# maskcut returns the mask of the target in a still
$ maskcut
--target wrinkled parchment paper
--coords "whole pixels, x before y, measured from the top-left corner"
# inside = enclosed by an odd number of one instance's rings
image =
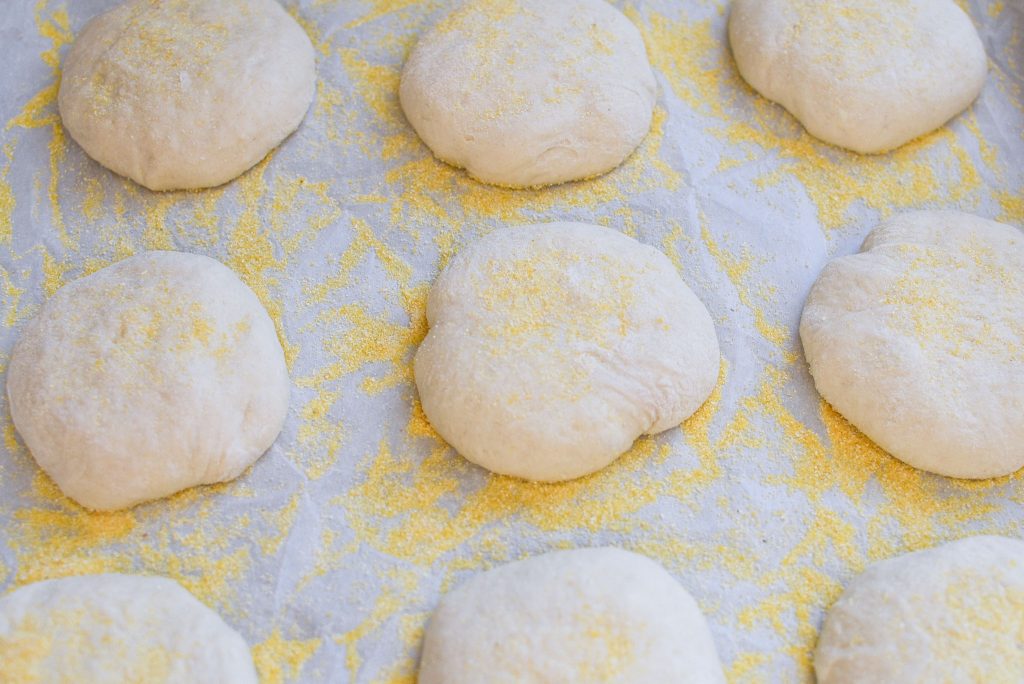
[[[725,43],[726,2],[719,0],[616,2],[643,32],[661,88],[653,130],[643,145],[620,169],[602,178],[541,191],[509,191],[485,187],[433,159],[404,120],[395,97],[400,66],[416,35],[450,10],[452,2],[399,0],[285,0],[318,48],[319,81],[315,101],[302,128],[256,168],[221,189],[157,195],[116,176],[87,158],[62,130],[54,101],[62,57],[77,30],[114,0],[5,0],[0,12],[0,276],[3,280],[0,343],[4,363],[24,324],[59,285],[144,249],[176,249],[215,256],[239,272],[271,311],[286,349],[294,388],[289,419],[275,446],[239,480],[109,515],[89,514],[65,499],[34,465],[3,410],[4,442],[0,456],[0,589],[46,578],[100,571],[153,573],[175,577],[246,636],[265,682],[411,682],[424,623],[441,595],[473,573],[500,563],[557,548],[614,544],[657,558],[700,601],[731,681],[792,682],[812,679],[810,656],[823,613],[847,581],[871,561],[978,532],[1022,535],[1022,485],[1018,476],[973,484],[915,472],[878,450],[819,400],[808,375],[795,331],[805,294],[827,259],[854,251],[879,218],[909,208],[958,208],[1021,226],[1024,222],[1023,4],[1017,0],[962,3],[980,29],[992,67],[978,103],[946,127],[887,156],[861,157],[816,142],[779,108],[758,97],[739,79]],[[424,332],[424,293],[447,257],[476,236],[512,223],[560,219],[584,220],[614,227],[666,252],[715,318],[724,356],[719,387],[705,408],[680,428],[638,443],[627,456],[595,476],[559,486],[533,485],[493,476],[463,461],[435,437],[416,402],[409,361]]]

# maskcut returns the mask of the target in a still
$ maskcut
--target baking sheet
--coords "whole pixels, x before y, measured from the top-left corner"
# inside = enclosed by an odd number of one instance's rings
[[[144,249],[176,249],[215,256],[239,272],[272,313],[287,351],[293,387],[290,417],[276,445],[239,480],[114,514],[88,514],[65,499],[34,465],[4,413],[0,465],[0,590],[47,578],[101,571],[155,573],[176,578],[241,631],[252,646],[263,682],[412,682],[423,624],[442,594],[475,571],[556,548],[614,544],[657,558],[694,594],[706,614],[731,682],[812,680],[810,656],[824,609],[869,561],[980,532],[1022,536],[1022,490],[1019,476],[972,484],[916,472],[882,453],[823,404],[812,387],[795,333],[803,298],[827,258],[853,251],[879,218],[909,208],[957,208],[1018,225],[1024,224],[1024,115],[1022,91],[1024,4],[1018,1],[962,3],[980,29],[992,67],[980,101],[950,125],[889,155],[862,158],[816,142],[779,108],[758,97],[739,79],[725,43],[726,2],[616,2],[642,30],[661,88],[653,131],[622,168],[602,178],[536,192],[485,187],[433,159],[404,120],[395,97],[401,63],[417,34],[451,9],[452,2],[308,0],[286,2],[317,47],[319,78],[315,102],[301,129],[259,166],[225,187],[201,192],[153,194],[97,166],[62,131],[54,105],[60,60],[75,32],[114,0],[7,0],[0,10],[0,277],[2,284],[0,351],[5,362],[21,327],[59,285]],[[416,402],[409,361],[424,332],[425,291],[447,258],[474,237],[512,222],[577,219],[614,227],[666,252],[715,318],[724,356],[719,387],[707,405],[679,429],[643,441],[613,466],[585,480],[554,486],[533,485],[487,474],[459,458],[432,433]]]

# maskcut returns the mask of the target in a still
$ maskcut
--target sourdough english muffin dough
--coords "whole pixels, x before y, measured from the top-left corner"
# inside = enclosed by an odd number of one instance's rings
[[[13,423],[39,465],[68,496],[90,509],[111,510],[166,496],[195,485],[226,481],[236,477],[270,447],[281,429],[287,411],[289,384],[284,356],[272,322],[255,295],[227,267],[208,257],[174,252],[149,252],[120,262],[60,288],[24,330],[13,351],[7,375],[7,390]]]
[[[717,684],[725,681],[708,626],[695,601],[661,566],[643,556],[610,547],[555,552],[513,563],[474,576],[442,599],[426,628],[418,679],[419,684],[545,684],[557,682],[601,682],[609,684]]]
[[[637,437],[673,428],[699,408],[715,387],[720,360],[716,331],[705,307],[683,282],[665,255],[613,230],[580,223],[553,223],[501,229],[477,241],[456,255],[432,287],[427,302],[428,333],[415,356],[415,378],[424,413],[441,436],[467,459],[498,473],[544,482],[577,478],[604,467],[629,448]]]
[[[988,61],[981,40],[969,17],[951,0],[733,0],[729,22],[729,39],[736,63],[744,79],[761,94],[787,108],[816,138],[863,154],[888,151],[937,128],[969,106],[983,89]]]
[[[1024,682],[1024,566],[1024,541],[1002,537],[980,535],[875,563],[853,580],[829,611],[815,652],[814,665],[819,684],[883,684],[901,682]]]
[[[915,212],[898,216],[872,230],[859,254],[842,257],[827,265],[809,294],[799,330],[814,382],[824,398],[861,431],[894,456],[918,468],[953,477],[985,478],[1008,474],[1024,466],[1024,294],[1024,234],[1017,228],[958,212]]]
[[[64,62],[58,102],[63,124],[87,154],[106,167],[155,191],[220,186],[254,165],[298,127],[312,101],[315,81],[315,57],[311,42],[301,28],[275,0],[130,0],[93,19],[80,31]]]
[[[649,130],[657,87],[639,31],[619,11],[602,0],[472,0],[426,33],[412,50],[401,76],[400,100],[408,120],[435,155],[484,182],[513,187],[541,186],[596,176],[617,167],[637,146]]]
[[[72,577],[29,584],[0,599],[0,680],[13,683],[46,682],[75,682],[79,684],[102,684],[140,682],[150,684],[256,684],[257,678],[250,652],[242,638],[217,615],[171,579],[115,574]]]

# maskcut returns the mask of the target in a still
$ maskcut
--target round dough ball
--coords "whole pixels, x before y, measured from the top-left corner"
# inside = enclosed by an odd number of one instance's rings
[[[287,412],[289,385],[284,356],[273,323],[255,295],[227,267],[208,257],[174,252],[149,252],[120,262],[61,288],[26,327],[12,353],[7,378],[10,411],[15,425],[38,464],[70,498],[91,509],[111,510],[162,497],[192,486],[232,480],[269,448],[281,429]]]
[[[813,287],[803,311],[799,334],[819,393],[839,412],[886,451],[915,467],[948,476],[981,479],[1008,474],[1024,466],[1024,235],[1016,228],[958,212],[914,212],[896,217],[873,230],[859,254],[842,257],[828,264]]]
[[[0,661],[4,682],[75,682],[79,684],[105,684],[115,682],[144,682],[152,684],[256,684],[257,678],[250,652],[242,637],[177,583],[165,578],[104,573],[44,581],[22,587],[0,599]]]
[[[995,536],[978,536],[875,563],[851,583],[828,613],[815,653],[814,666],[819,684],[872,684],[894,682],[1018,682],[1024,680],[1024,649],[1020,643],[1024,628],[1024,542]]]
[[[428,333],[415,356],[415,379],[425,415],[441,436],[467,459],[495,472],[537,481],[558,481],[576,478],[603,468],[625,452],[640,435],[657,433],[676,426],[698,409],[714,389],[721,361],[714,325],[705,307],[681,280],[670,260],[658,251],[610,229],[580,223],[553,223],[504,229],[480,239],[455,256],[430,291],[427,304]]]
[[[153,190],[200,188],[224,184],[253,166],[299,126],[311,102],[315,83],[315,57],[311,41],[298,24],[273,0],[130,0],[91,20],[81,31],[65,59],[58,101],[63,124],[88,155],[106,167]]]
[[[436,156],[484,182],[511,187],[535,187],[596,176],[615,168],[636,148],[649,130],[657,88],[639,31],[619,11],[602,0],[472,0],[421,37],[405,64],[400,85],[400,100],[408,120]]]
[[[878,153],[890,150],[937,128],[968,107],[980,93],[986,77],[987,58],[981,41],[969,17],[951,0],[734,0],[729,21],[729,40],[740,73],[752,87],[793,114],[811,134],[827,142],[861,153]]]
[[[631,684],[689,684],[724,683],[725,679],[707,623],[691,596],[658,564],[643,556],[610,547],[555,552],[516,562],[474,576],[441,600],[426,629],[418,677],[419,684],[548,684],[567,682],[593,682]]]

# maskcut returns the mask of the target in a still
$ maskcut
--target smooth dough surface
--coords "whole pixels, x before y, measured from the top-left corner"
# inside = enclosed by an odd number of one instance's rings
[[[415,378],[424,413],[441,436],[468,460],[496,472],[541,482],[577,478],[606,466],[628,449],[639,435],[657,433],[678,425],[698,409],[714,389],[720,365],[718,341],[710,315],[663,254],[613,230],[580,223],[553,223],[500,229],[468,246],[455,256],[431,288],[427,304],[428,333],[415,356]]]
[[[937,128],[968,107],[982,90],[987,70],[987,58],[981,40],[969,17],[951,0],[733,0],[729,23],[729,40],[740,73],[752,87],[793,114],[811,134],[827,142],[861,153],[878,153],[890,150]]]
[[[213,187],[231,180],[258,162],[299,126],[311,102],[315,83],[315,55],[310,40],[301,28],[275,0],[129,0],[85,24],[65,58],[58,102],[64,126],[87,154],[106,167],[153,190]]]
[[[657,87],[639,31],[616,9],[602,0],[472,0],[426,33],[411,52],[402,74],[399,99],[411,125],[436,156],[482,181],[503,186],[533,187],[592,177],[616,168],[639,144],[650,128]]]
[[[475,576],[444,597],[426,627],[418,680],[420,684],[555,684],[578,682],[612,684],[717,684],[725,681],[708,625],[693,598],[661,566],[646,557],[613,548],[595,548],[550,553],[505,565]]]
[[[135,682],[155,684],[256,684],[257,678],[250,652],[242,637],[177,583],[166,578],[117,574],[103,574],[44,581],[22,587],[0,599],[0,680],[7,682],[75,682],[79,684],[117,684]]]
[[[829,611],[815,652],[814,665],[819,684],[891,684],[917,682],[1024,682],[1024,541],[1002,537],[980,535],[875,563],[852,581]]]
[[[1008,474],[1024,466],[1024,235],[1016,228],[958,212],[916,212],[900,215],[872,230],[859,253],[829,262],[813,287],[804,308],[799,332],[818,391],[836,410],[889,453],[915,467],[956,478],[987,478]]]
[[[166,496],[191,486],[232,480],[268,449],[280,431],[287,412],[289,385],[284,355],[271,320],[254,293],[221,263],[203,256],[173,252],[149,252],[125,260],[60,288],[26,327],[13,350],[6,380],[12,420],[35,459],[67,496],[92,509],[111,510]]]

